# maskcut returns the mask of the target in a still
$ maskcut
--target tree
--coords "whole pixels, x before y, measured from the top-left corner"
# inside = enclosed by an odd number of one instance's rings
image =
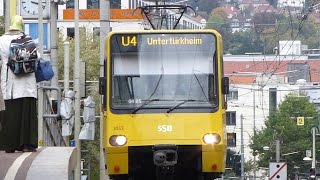
[[[262,13],[258,13],[254,14],[253,18],[252,20],[254,25],[255,31],[259,33],[263,32],[265,28],[271,27],[275,27],[276,20],[276,16],[275,13],[263,12]]]
[[[294,175],[294,165],[299,166],[300,168],[300,172],[308,172],[312,164],[307,164],[302,160],[305,156],[305,150],[312,149],[311,128],[317,126],[318,116],[315,105],[310,103],[307,97],[295,94],[289,94],[279,106],[278,110],[268,118],[265,123],[265,127],[260,130],[256,131],[256,134],[250,144],[250,148],[252,148],[254,154],[259,157],[257,161],[258,167],[268,167],[269,161],[274,161],[275,151],[274,141],[278,138],[281,142],[281,154],[296,152],[298,153],[281,157],[281,160],[288,162],[288,175]],[[305,117],[305,121],[303,126],[298,126],[296,122],[296,117]],[[270,151],[264,151],[263,146],[270,146]]]
[[[4,16],[0,16],[0,36],[5,33],[5,17]]]
[[[318,48],[319,46],[319,41],[317,38],[313,38],[318,34],[316,25],[315,20],[311,18],[307,18],[307,19],[303,21],[300,19],[295,18],[291,17],[279,16],[277,19],[276,27],[271,27],[264,29],[264,31],[260,34],[260,38],[264,40],[265,42],[265,46],[266,52],[271,53],[273,52],[273,48],[278,46],[279,41],[282,40],[286,40],[290,41],[295,40],[297,41],[300,40],[302,44],[307,45],[309,49]]]
[[[79,39],[80,43],[80,60],[86,63],[86,80],[97,80],[99,79],[100,57],[100,49],[99,44],[100,46],[98,39],[93,34],[88,32],[80,31],[80,35]],[[70,44],[70,52],[69,56],[70,64],[70,79],[73,79],[73,74],[74,58],[75,60],[74,54],[75,48],[74,43],[74,39],[72,38],[68,38],[66,39]],[[64,53],[63,44],[64,42],[62,34],[59,34],[58,47],[62,47],[58,49],[58,59],[59,57],[58,69],[62,71],[63,69],[63,62],[64,58],[63,57]],[[59,73],[59,79],[63,79],[63,73]]]
[[[240,32],[236,32],[231,35],[230,36],[227,40],[229,40],[229,41],[225,43],[228,45],[228,49],[225,50],[226,53],[235,54],[255,53],[259,52],[263,52],[263,43],[258,37],[255,31],[242,31]]]
[[[220,6],[220,2],[219,1],[205,0],[197,0],[193,1],[188,1],[190,2],[190,6],[194,8],[194,9],[198,9],[198,11],[204,11],[208,13],[206,14],[210,14],[212,10],[213,9]],[[197,7],[199,8],[196,8]]]
[[[214,29],[218,31],[221,35],[223,39],[224,43],[224,49],[230,49],[227,47],[231,44],[229,44],[232,34],[231,30],[230,25],[228,22],[228,18],[227,15],[222,8],[217,8],[210,14],[206,27],[206,29]]]
[[[85,33],[84,31],[80,31],[80,60],[86,63],[86,80],[94,81],[98,81],[99,77],[100,59],[99,53],[100,51],[99,42],[99,38],[90,33]],[[81,149],[85,149],[90,152],[82,154],[84,159],[88,159],[89,154],[91,157],[91,179],[99,179],[99,163],[100,159],[99,154],[99,137],[100,139],[99,123],[96,123],[95,136],[95,141],[82,141],[81,145]],[[58,41],[58,69],[60,70],[58,76],[59,79],[63,79],[63,74],[64,48],[64,42],[67,41],[70,43],[69,57],[70,63],[70,80],[73,80],[74,54],[75,46],[74,39],[70,38],[64,40],[62,34],[59,34]],[[86,94],[94,97],[96,104],[96,114],[99,114],[99,105],[98,85],[93,85],[95,86],[86,87]],[[86,161],[84,166],[87,167],[87,161]]]
[[[231,171],[225,171],[227,172],[223,175],[226,177],[242,176],[241,175],[241,158],[239,154],[232,150],[228,149],[227,152],[226,163],[226,167],[229,169],[231,169]]]

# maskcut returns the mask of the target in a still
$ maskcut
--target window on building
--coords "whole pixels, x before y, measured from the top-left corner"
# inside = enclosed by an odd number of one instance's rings
[[[69,27],[71,28],[67,28],[67,37],[72,38],[74,38],[75,34],[75,28],[73,27]],[[84,27],[79,27],[79,31],[80,35],[86,35],[86,28]]]
[[[87,0],[87,9],[99,9],[99,0]]]
[[[187,23],[184,19],[183,22],[183,29],[187,29]]]
[[[226,114],[226,124],[229,125],[236,125],[236,111],[227,111]]]
[[[236,133],[227,133],[227,146],[230,147],[236,147]]]
[[[74,0],[68,0],[66,3],[66,9],[74,9]]]
[[[234,90],[230,90],[229,94],[227,94],[227,100],[238,100],[238,90],[236,89],[232,89]]]
[[[121,0],[114,0],[110,1],[110,8],[113,9],[121,9]]]
[[[67,28],[67,37],[72,38],[74,38],[75,32],[75,28]]]

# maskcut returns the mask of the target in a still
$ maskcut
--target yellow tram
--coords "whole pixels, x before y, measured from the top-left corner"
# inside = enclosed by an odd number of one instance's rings
[[[180,179],[201,180],[219,178],[225,169],[226,151],[225,109],[226,105],[225,96],[229,90],[228,78],[223,76],[223,52],[221,35],[217,31],[208,29],[204,30],[155,30],[133,31],[112,31],[107,35],[106,44],[105,79],[100,83],[105,84],[104,95],[104,124],[103,139],[107,169],[109,176],[113,179],[145,179],[149,180],[162,179]]]

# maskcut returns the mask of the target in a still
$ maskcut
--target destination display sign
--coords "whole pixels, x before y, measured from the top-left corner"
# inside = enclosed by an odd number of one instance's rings
[[[174,46],[187,49],[198,47],[204,47],[210,43],[215,42],[215,38],[213,34],[206,33],[178,34],[153,34],[147,33],[145,34],[116,34],[112,35],[111,40],[111,45],[115,44],[119,48],[121,52],[127,51],[138,51],[139,47],[150,48],[154,48],[162,46],[167,46],[174,47]]]

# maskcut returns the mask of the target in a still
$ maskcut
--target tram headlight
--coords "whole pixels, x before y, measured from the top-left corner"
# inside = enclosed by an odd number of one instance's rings
[[[109,143],[113,146],[121,146],[125,145],[127,141],[127,137],[123,135],[114,135],[109,138]]]
[[[203,141],[207,144],[219,144],[221,142],[221,138],[219,134],[213,133],[209,133],[211,134],[205,134],[203,137]]]

